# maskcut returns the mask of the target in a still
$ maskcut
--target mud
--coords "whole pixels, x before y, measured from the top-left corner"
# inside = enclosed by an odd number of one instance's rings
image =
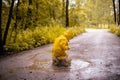
[[[51,52],[52,48],[52,44],[47,45],[30,50],[25,51],[21,52],[16,55],[10,56],[3,58],[0,59],[0,80],[120,80],[120,37],[118,37],[115,35],[108,32],[108,30],[102,29],[101,30],[97,29],[98,30],[87,30],[87,32],[82,34],[75,37],[69,42],[70,50],[67,51],[67,53],[69,53],[70,58],[72,58],[71,66],[69,67],[56,67],[52,65]]]

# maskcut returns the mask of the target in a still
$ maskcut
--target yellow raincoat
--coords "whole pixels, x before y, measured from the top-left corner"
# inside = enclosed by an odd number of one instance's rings
[[[69,50],[68,41],[73,37],[73,33],[69,30],[67,30],[64,34],[55,39],[54,44],[52,50],[52,55],[53,57],[57,57],[58,59],[62,59],[69,56],[68,55],[68,54],[64,51]]]

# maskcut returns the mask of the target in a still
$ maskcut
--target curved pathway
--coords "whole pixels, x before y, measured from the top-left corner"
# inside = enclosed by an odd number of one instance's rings
[[[120,38],[113,34],[108,32],[109,31],[104,29],[100,29],[92,30],[90,29],[86,31],[88,32],[82,34],[75,37],[69,42],[70,50],[68,51],[67,52],[72,59],[72,61],[71,66],[67,68],[65,67],[60,67],[60,68],[52,66],[51,63],[52,62],[51,58],[51,54],[52,44],[47,45],[29,50],[24,51],[14,55],[3,58],[0,59],[0,80],[120,80]]]

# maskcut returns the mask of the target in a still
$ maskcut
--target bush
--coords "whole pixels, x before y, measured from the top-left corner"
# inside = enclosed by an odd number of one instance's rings
[[[62,34],[63,34],[63,32],[67,29],[72,29],[72,30],[74,34],[74,36],[75,36],[81,33],[85,32],[85,28],[79,27],[72,27],[68,28],[57,26],[51,26],[47,27],[47,26],[45,27],[36,27],[36,28],[31,30],[29,29],[28,29],[24,31],[20,31],[15,38],[15,42],[13,41],[11,41],[7,42],[7,43],[4,47],[5,51],[10,52],[17,52],[22,51],[28,49],[29,49],[43,45],[48,44],[53,42],[55,38]],[[15,34],[14,31],[13,33]],[[12,38],[14,38],[13,36]]]
[[[115,33],[116,35],[120,36],[120,27],[117,27]]]
[[[110,26],[110,32],[115,33],[116,29],[116,25],[112,24]]]
[[[85,28],[83,27],[73,27],[73,31],[74,35],[75,36],[81,33],[85,32]]]
[[[111,32],[117,35],[118,36],[120,36],[120,27],[112,24],[111,26],[110,24],[110,32]]]

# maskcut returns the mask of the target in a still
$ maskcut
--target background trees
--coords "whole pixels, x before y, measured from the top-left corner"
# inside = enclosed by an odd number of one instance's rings
[[[86,5],[88,10],[86,11],[88,11],[88,15],[89,23],[93,25],[104,24],[114,23],[113,20],[113,13],[112,0],[86,0],[88,1]]]
[[[111,15],[112,11],[112,0],[45,0],[15,0],[15,4],[13,12],[11,26],[11,31],[13,27],[12,26],[17,23],[18,28],[26,30],[28,28],[32,28],[37,27],[41,25],[44,26],[48,26],[54,23],[55,24],[61,25],[64,26],[68,26],[68,22],[69,24],[69,26],[75,26],[76,24],[80,24],[84,22],[87,24],[89,23],[91,24],[108,23],[113,23],[113,15]],[[11,0],[3,0],[3,10],[2,8],[3,16],[4,16],[3,19],[5,21],[2,21],[3,24],[1,25],[5,26],[7,20],[6,20],[8,16],[8,11],[10,7],[10,4]]]
[[[7,50],[6,45],[7,47],[12,45],[13,47],[13,43],[16,43],[20,41],[19,38],[22,33],[24,34],[25,33],[35,29],[38,28],[44,28],[44,30],[47,25],[47,27],[56,26],[63,26],[63,27],[67,26],[71,27],[78,26],[82,29],[82,27],[86,27],[91,26],[89,25],[95,26],[99,24],[105,24],[114,23],[113,16],[113,7],[112,0],[1,0],[0,7],[0,49],[2,52],[2,48],[3,46],[5,50],[6,48]],[[29,42],[31,41],[31,43],[27,43],[32,45],[32,39],[30,39],[26,42],[30,41]],[[34,36],[30,34],[28,32],[27,34],[25,35],[29,34],[29,39],[31,35],[32,38]],[[16,48],[17,43],[16,45],[14,45]],[[17,46],[20,47],[21,47],[21,45]],[[35,31],[37,31],[36,29]],[[33,41],[34,43],[34,40]]]

